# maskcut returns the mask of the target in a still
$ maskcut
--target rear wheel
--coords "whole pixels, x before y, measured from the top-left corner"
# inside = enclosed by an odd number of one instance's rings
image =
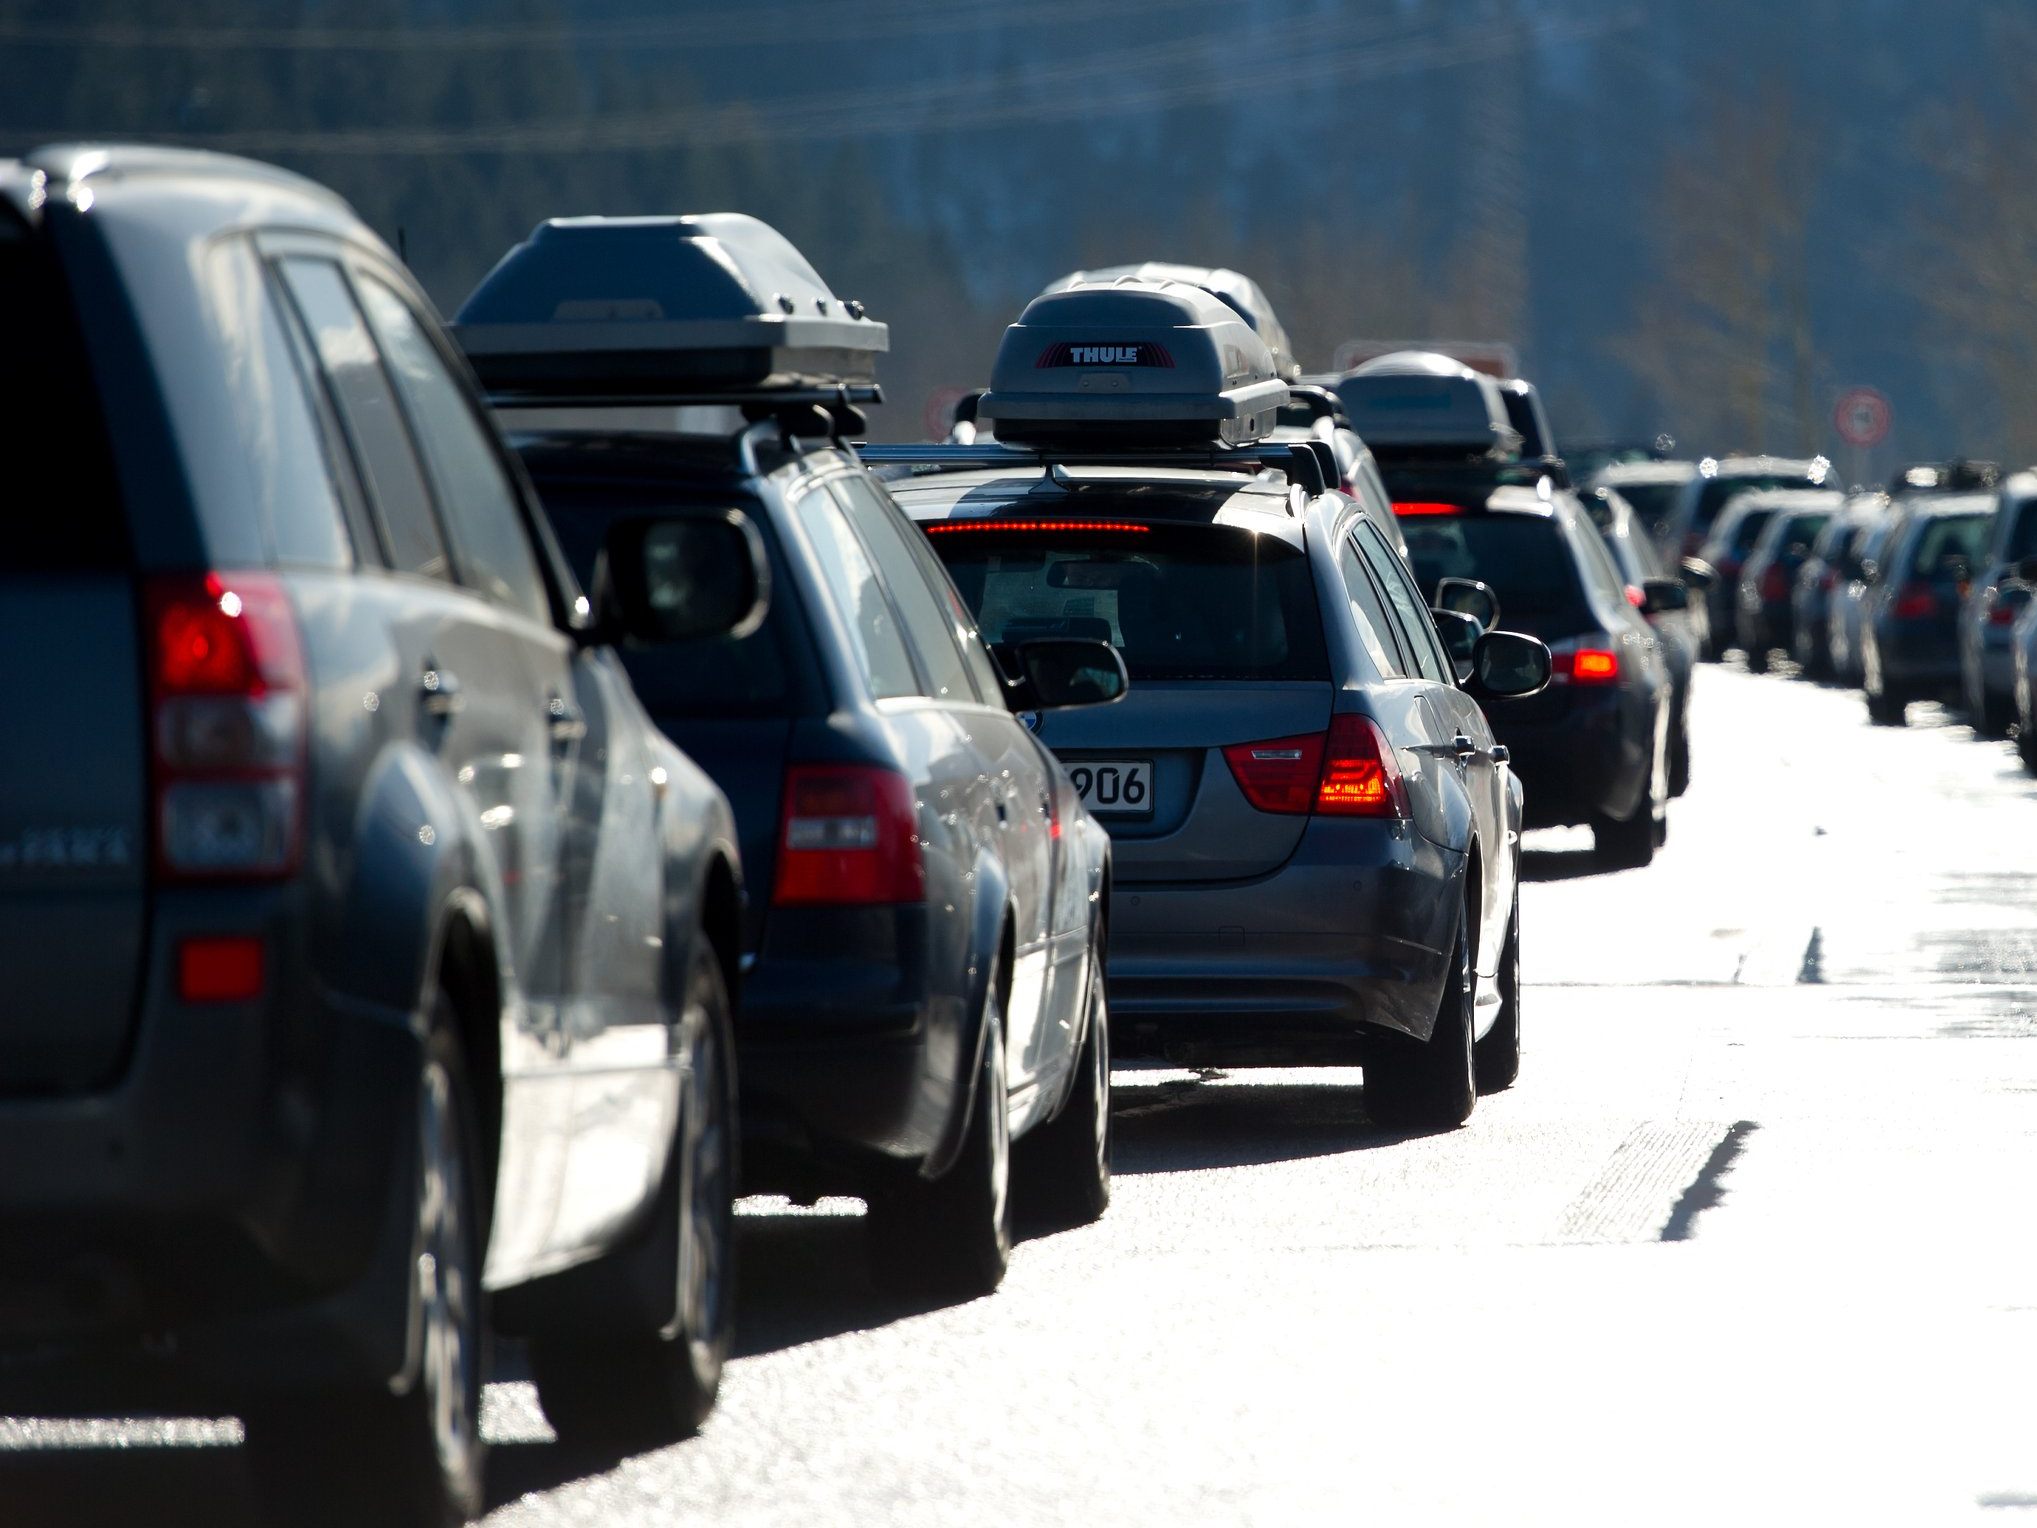
[[[1679,798],[1687,792],[1690,779],[1690,750],[1687,713],[1680,710],[1675,719],[1668,744],[1667,768],[1670,796]]]
[[[405,1394],[367,1388],[357,1393],[286,1398],[253,1410],[243,1419],[252,1472],[270,1520],[288,1525],[388,1525],[392,1528],[449,1528],[478,1515],[483,1506],[484,1451],[479,1428],[482,1360],[481,1288],[474,1110],[450,1001],[441,993],[434,1008],[419,1089],[412,1317],[420,1344],[417,1376]]]
[[[530,1362],[543,1408],[560,1439],[648,1449],[695,1433],[713,1408],[733,1331],[734,1186],[736,1179],[736,1101],[730,1004],[719,960],[701,936],[681,1016],[682,1053],[688,1060],[679,1125],[667,1171],[658,1245],[672,1250],[672,1298],[663,1324],[589,1340],[566,1329],[532,1336]]]
[[[1474,1043],[1474,1067],[1477,1090],[1481,1093],[1494,1093],[1510,1087],[1517,1079],[1520,1063],[1521,1033],[1520,1008],[1520,928],[1519,899],[1517,890],[1496,975],[1500,1003],[1499,1014],[1488,1034]]]
[[[1470,1118],[1477,1096],[1474,1002],[1475,990],[1470,941],[1471,909],[1468,904],[1462,908],[1450,965],[1446,973],[1434,1028],[1426,1043],[1391,1031],[1378,1034],[1364,1061],[1364,1101],[1371,1119],[1383,1126],[1437,1131],[1455,1128]]]
[[[1870,722],[1880,726],[1901,727],[1906,724],[1907,700],[1902,695],[1884,690],[1866,692],[1866,701]]]
[[[1641,868],[1650,864],[1658,843],[1658,821],[1663,815],[1652,770],[1648,790],[1632,817],[1624,821],[1601,815],[1593,817],[1594,849],[1600,861],[1612,868]]]
[[[1106,1211],[1111,1195],[1110,1051],[1105,983],[1100,960],[1092,953],[1084,1041],[1076,1061],[1068,1098],[1059,1114],[1014,1146],[1015,1191],[1024,1210],[1053,1225],[1072,1226],[1093,1223]]]
[[[1004,1278],[1012,1243],[1009,1126],[999,970],[992,968],[985,1002],[980,1057],[961,1155],[940,1178],[927,1180],[915,1173],[886,1172],[868,1187],[866,1220],[873,1262],[880,1280],[890,1288],[943,1297],[969,1298],[994,1292]]]
[[[1770,666],[1770,659],[1768,650],[1757,645],[1750,645],[1746,650],[1747,667],[1750,673],[1759,674],[1767,672]]]

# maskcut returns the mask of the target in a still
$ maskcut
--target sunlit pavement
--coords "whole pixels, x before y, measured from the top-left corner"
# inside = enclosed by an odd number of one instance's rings
[[[509,1379],[490,1391],[498,1524],[1456,1523],[1991,1523],[2037,1513],[2037,794],[2005,744],[1982,744],[1930,706],[1902,733],[1869,728],[1858,696],[1706,668],[1695,699],[1695,787],[1673,810],[1670,844],[1647,871],[1595,874],[1584,832],[1535,836],[1524,906],[1527,1054],[1520,1083],[1451,1135],[1403,1140],[1368,1126],[1357,1073],[1119,1073],[1119,1197],[1100,1227],[1025,1241],[998,1296],[935,1312],[888,1305],[870,1291],[853,1214],[747,1215],[742,1350],[701,1439],[625,1461],[568,1454],[549,1441],[528,1386]],[[188,1445],[231,1432],[1,1424],[0,1523],[246,1522],[237,1451]]]

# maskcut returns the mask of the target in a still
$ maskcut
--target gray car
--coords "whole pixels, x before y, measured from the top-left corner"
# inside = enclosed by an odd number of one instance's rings
[[[1658,637],[1671,684],[1670,718],[1666,762],[1669,795],[1683,796],[1690,780],[1689,697],[1703,637],[1698,613],[1713,576],[1708,566],[1693,560],[1673,571],[1664,568],[1650,532],[1621,492],[1608,486],[1582,492],[1581,500],[1624,581],[1629,600],[1639,607],[1652,580],[1680,581],[1687,590],[1685,607],[1650,611],[1646,618]]]
[[[2030,587],[2016,571],[2037,555],[2037,471],[2009,476],[1998,492],[1998,508],[1989,542],[1973,573],[1972,586],[1959,615],[1959,646],[1963,696],[1967,713],[1975,730],[1986,736],[2002,736],[2014,715],[2014,677],[2012,632]]]
[[[0,540],[0,649],[12,656],[0,786],[0,1152],[0,1411],[239,1413],[254,1471],[279,1521],[443,1525],[483,1506],[479,1412],[488,1307],[563,1362],[542,1400],[608,1419],[617,1443],[690,1432],[711,1405],[730,1338],[734,1093],[731,1023],[742,887],[734,824],[723,795],[648,720],[614,650],[635,635],[701,636],[753,618],[762,577],[739,523],[642,518],[606,547],[617,591],[589,608],[426,300],[391,252],[329,191],[271,167],[203,154],[96,146],[0,162],[0,274],[15,326],[0,354],[0,432],[9,462],[61,464],[58,512],[11,516]],[[715,597],[677,598],[693,574]]]
[[[1877,502],[1861,511],[1869,515],[1868,521],[1844,551],[1838,577],[1828,601],[1826,626],[1832,677],[1843,686],[1858,686],[1863,680],[1862,657],[1865,607],[1872,580],[1896,525],[1888,499],[1879,495],[1866,495]]]
[[[1678,460],[1618,462],[1602,468],[1590,478],[1590,486],[1611,488],[1619,491],[1642,521],[1665,563],[1673,563],[1683,554],[1672,548],[1669,527],[1685,485],[1698,474],[1696,462]]]

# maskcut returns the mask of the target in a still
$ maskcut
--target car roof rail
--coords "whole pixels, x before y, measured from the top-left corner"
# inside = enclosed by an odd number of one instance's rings
[[[1138,467],[1243,472],[1276,471],[1313,498],[1327,491],[1334,479],[1334,456],[1327,442],[1267,442],[1237,447],[1210,446],[1138,450],[1114,449],[1107,443],[1084,447],[1037,447],[999,442],[962,444],[856,444],[855,449],[867,466],[900,469],[897,476],[918,477],[942,473],[1002,469],[1050,472],[1056,467]]]

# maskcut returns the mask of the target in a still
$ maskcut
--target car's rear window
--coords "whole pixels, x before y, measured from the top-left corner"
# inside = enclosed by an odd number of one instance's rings
[[[1440,579],[1447,577],[1475,578],[1491,586],[1500,601],[1502,626],[1540,636],[1559,637],[1595,628],[1576,563],[1555,519],[1541,515],[1494,513],[1404,518],[1402,522],[1413,568],[1424,593],[1433,598]]]
[[[60,503],[45,492],[0,495],[0,573],[85,571],[124,567],[130,562],[127,530],[99,401],[65,286],[45,248],[0,215],[0,308],[8,331],[0,346],[0,458],[22,468],[41,463],[43,482],[61,486]]]
[[[1111,519],[1049,522],[1030,529],[977,521],[938,522],[926,527],[932,543],[974,612],[985,640],[995,646],[1049,636],[1108,640],[1118,647],[1133,680],[1318,680],[1329,674],[1310,564],[1305,553],[1278,538],[1231,526],[1187,526]]]
[[[1984,553],[1991,527],[1991,517],[1984,515],[1945,515],[1926,518],[1908,563],[1916,575],[1927,579],[1966,576],[1976,569]]]
[[[1810,545],[1815,542],[1831,518],[1827,513],[1795,514],[1786,517],[1783,524],[1768,540],[1777,553],[1786,552],[1789,546],[1796,544]]]
[[[1695,531],[1707,531],[1716,520],[1721,510],[1731,499],[1745,492],[1762,489],[1800,489],[1821,487],[1802,474],[1753,474],[1713,478],[1705,481],[1700,491],[1690,528]]]
[[[2003,512],[2013,517],[2004,553],[2006,562],[2015,563],[2037,555],[2037,500],[2026,500],[2010,504]]]
[[[1667,483],[1623,483],[1614,485],[1653,534],[1660,535],[1673,510],[1677,498],[1683,490],[1683,484]]]
[[[1725,548],[1730,555],[1744,558],[1752,549],[1775,512],[1771,509],[1754,509],[1748,511],[1727,528],[1728,533]]]

